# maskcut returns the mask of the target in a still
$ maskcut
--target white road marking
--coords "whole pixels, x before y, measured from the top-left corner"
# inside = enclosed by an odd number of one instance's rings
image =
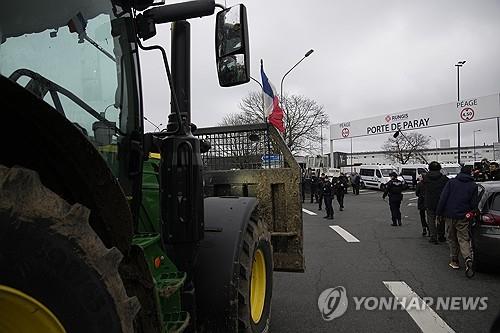
[[[341,227],[337,225],[330,225],[329,227],[333,230],[335,231],[348,242],[360,242],[359,240],[347,231]]]
[[[407,199],[411,201],[413,200],[417,200],[418,198],[419,197],[415,197],[413,198]]]
[[[417,204],[415,203],[408,203],[407,207],[408,206],[417,206]]]
[[[302,208],[302,211],[307,214],[314,216],[317,215],[317,214],[304,208]]]
[[[359,195],[370,194],[383,194],[383,192],[377,191],[370,191],[366,190],[368,191],[362,192],[360,191]]]
[[[413,195],[416,193],[414,192],[402,192],[403,195]]]
[[[403,281],[383,281],[384,284],[396,298],[400,304],[411,298],[415,298],[418,299],[419,304],[418,308],[414,306],[405,309],[419,327],[423,333],[453,333],[455,332],[431,307],[424,305],[424,301]]]

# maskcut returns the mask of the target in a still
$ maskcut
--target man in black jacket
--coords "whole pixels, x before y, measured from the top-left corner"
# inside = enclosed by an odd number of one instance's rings
[[[417,208],[419,211],[420,218],[422,227],[422,236],[426,236],[428,233],[428,227],[426,219],[425,200],[423,189],[423,175],[419,175],[418,179],[417,177],[417,182],[416,189],[415,193],[418,199],[417,202]]]
[[[333,186],[328,177],[329,176],[325,176],[322,188],[322,192],[325,204],[325,208],[327,215],[323,218],[329,219],[333,219],[334,217],[334,212],[332,204],[332,202],[334,194],[334,190]]]
[[[321,188],[318,188],[318,180],[316,176],[317,175],[312,175],[311,178],[311,188],[310,199],[310,203],[313,203],[315,199],[317,203],[318,191],[319,190],[321,190]]]
[[[437,215],[446,217],[446,222],[448,230],[448,240],[450,248],[450,259],[449,266],[455,269],[459,269],[458,258],[459,250],[465,260],[466,274],[472,271],[472,262],[471,249],[469,235],[469,222],[466,218],[467,213],[473,211],[477,208],[478,189],[472,176],[472,167],[465,165],[461,170],[457,177],[449,181],[444,188],[436,210]]]
[[[390,175],[391,179],[387,182],[383,196],[384,201],[386,196],[389,196],[389,204],[391,212],[392,226],[402,225],[401,220],[401,216],[400,207],[403,197],[402,193],[403,189],[403,182],[397,179],[397,175],[394,171]]]
[[[430,237],[429,242],[436,244],[438,244],[438,240],[442,242],[446,241],[444,234],[444,223],[442,218],[436,218],[436,209],[442,191],[448,181],[448,178],[440,172],[441,166],[438,162],[432,161],[429,165],[429,172],[424,177],[422,184],[422,188],[424,196],[424,204],[427,215],[427,225],[428,223]]]
[[[492,181],[499,181],[500,179],[500,173],[499,164],[496,162],[491,162],[489,166],[489,180]]]
[[[342,172],[338,178],[332,178],[334,179],[332,182],[334,187],[334,191],[338,201],[340,209],[338,210],[343,211],[344,209],[344,196],[347,190],[347,179],[343,173]]]
[[[360,175],[356,172],[354,172],[352,176],[352,180],[353,194],[358,195],[359,195],[359,191],[360,187],[361,179]]]
[[[323,196],[323,187],[325,179],[325,174],[323,173],[322,172],[318,180],[318,187],[317,196],[318,210],[322,210]]]

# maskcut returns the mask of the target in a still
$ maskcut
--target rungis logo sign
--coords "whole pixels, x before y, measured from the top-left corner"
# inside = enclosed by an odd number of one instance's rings
[[[400,121],[408,119],[409,117],[408,113],[402,113],[404,114],[390,115],[386,115],[384,119],[388,123],[392,121]]]

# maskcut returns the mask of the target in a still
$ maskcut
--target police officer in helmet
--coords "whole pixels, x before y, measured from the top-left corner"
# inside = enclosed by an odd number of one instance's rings
[[[383,196],[384,201],[387,196],[389,197],[389,205],[391,212],[392,226],[397,226],[397,225],[401,226],[401,216],[400,207],[403,196],[402,194],[404,185],[402,181],[398,180],[396,171],[389,174],[391,178],[387,183]]]

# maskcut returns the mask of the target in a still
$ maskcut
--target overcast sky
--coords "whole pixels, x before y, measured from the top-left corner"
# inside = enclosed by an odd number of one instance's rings
[[[251,75],[260,81],[259,59],[264,59],[265,73],[278,89],[282,77],[310,48],[315,51],[287,76],[284,82],[284,91],[290,94],[300,94],[315,100],[326,108],[331,123],[335,123],[451,102],[457,99],[456,64],[458,60],[467,60],[460,72],[460,91],[461,99],[483,96],[500,92],[500,0],[479,0],[475,1],[455,0],[385,1],[381,0],[345,1],[319,0],[299,1],[227,0],[227,6],[244,3],[248,12],[251,65]],[[199,127],[214,126],[228,113],[237,112],[239,101],[251,91],[259,91],[259,86],[253,81],[237,87],[223,88],[218,85],[215,62],[214,45],[215,16],[191,20],[192,119]],[[157,124],[165,124],[170,108],[169,93],[160,56],[156,52],[142,55],[144,101],[146,116]],[[497,137],[496,121],[484,121],[462,125],[462,145],[472,145],[474,129],[482,129],[476,136],[476,143],[491,144]],[[387,137],[381,136],[353,140],[354,151],[378,150]],[[452,145],[456,145],[456,125],[421,131],[438,139],[450,138]],[[170,48],[170,25],[158,26],[159,35],[146,44],[157,43]],[[336,141],[335,150],[350,151],[350,140]],[[328,130],[324,129],[325,150],[329,151]]]

